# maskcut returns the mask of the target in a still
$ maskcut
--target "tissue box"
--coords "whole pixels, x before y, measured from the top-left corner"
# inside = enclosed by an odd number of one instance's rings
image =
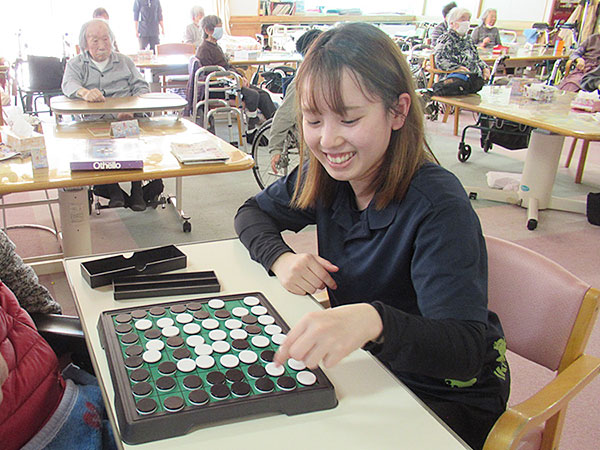
[[[111,130],[112,136],[116,138],[131,137],[136,137],[140,135],[140,130],[138,122],[135,118],[134,120],[130,120],[111,123]]]
[[[32,136],[28,137],[20,137],[12,132],[10,129],[5,129],[6,134],[7,144],[10,147],[15,151],[23,153],[29,153],[31,150],[45,148],[45,142],[44,137],[42,134],[35,132],[32,133]]]

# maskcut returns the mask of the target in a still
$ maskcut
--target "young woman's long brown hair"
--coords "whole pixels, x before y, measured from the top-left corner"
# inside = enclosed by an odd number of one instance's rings
[[[398,46],[382,31],[371,25],[363,23],[348,23],[325,32],[312,44],[296,75],[297,105],[319,112],[318,105],[321,100],[333,111],[343,116],[345,111],[341,91],[341,82],[344,71],[349,71],[367,98],[382,101],[386,109],[397,112],[398,96],[407,92],[411,98],[411,105],[404,124],[401,129],[392,132],[390,142],[375,180],[375,202],[377,209],[383,209],[392,201],[401,201],[405,195],[411,180],[418,168],[429,159],[425,149],[423,114],[408,65]],[[306,147],[303,138],[300,159],[300,173],[291,205],[302,209],[316,206],[317,202],[322,205],[329,205],[335,193],[335,181]],[[307,153],[309,161],[307,173],[302,173]],[[302,124],[302,116],[299,110],[297,123]]]

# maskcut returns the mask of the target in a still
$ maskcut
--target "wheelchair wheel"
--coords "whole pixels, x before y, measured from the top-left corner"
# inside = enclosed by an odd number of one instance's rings
[[[277,172],[274,172],[271,166],[271,155],[269,152],[269,147],[270,133],[272,120],[267,120],[257,132],[252,147],[251,154],[254,160],[253,174],[260,188],[263,189],[278,179],[285,176],[299,164],[299,150],[296,137],[294,133],[290,131],[284,142],[284,146],[277,168]]]
[[[471,154],[471,146],[462,142],[460,144],[459,142],[458,160],[463,163],[467,161],[469,158]]]

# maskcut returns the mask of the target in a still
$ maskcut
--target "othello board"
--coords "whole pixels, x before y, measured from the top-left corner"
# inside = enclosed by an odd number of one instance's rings
[[[273,364],[273,356],[290,328],[261,293],[243,294],[165,303],[107,311],[101,315],[98,326],[102,343],[107,355],[115,392],[115,407],[122,438],[125,442],[134,444],[181,435],[197,427],[225,420],[275,412],[291,415],[336,407],[337,401],[332,384],[320,369],[308,370],[302,362],[291,359],[283,366]]]

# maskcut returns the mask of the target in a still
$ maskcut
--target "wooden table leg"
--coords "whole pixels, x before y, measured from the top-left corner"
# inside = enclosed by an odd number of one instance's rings
[[[590,141],[588,140],[584,140],[582,145],[580,157],[576,173],[575,182],[575,183],[580,184],[582,180],[582,176],[587,155],[589,145]]]
[[[460,113],[460,109],[459,107],[455,107],[454,118],[454,136],[458,136],[459,132],[459,123]]]
[[[570,165],[572,158],[578,139],[574,138],[572,143],[568,154],[565,162],[565,166],[567,169]]]

